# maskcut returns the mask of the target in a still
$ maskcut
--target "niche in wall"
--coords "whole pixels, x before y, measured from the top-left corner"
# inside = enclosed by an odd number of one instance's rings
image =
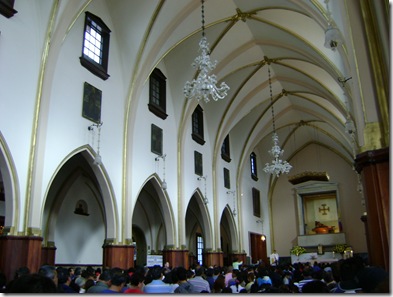
[[[312,230],[316,227],[315,223],[316,221],[333,229],[328,231],[330,233],[339,233],[340,210],[339,209],[339,195],[337,183],[327,182],[315,182],[311,181],[301,184],[295,188],[298,212],[298,229],[299,235],[310,235],[318,233]]]

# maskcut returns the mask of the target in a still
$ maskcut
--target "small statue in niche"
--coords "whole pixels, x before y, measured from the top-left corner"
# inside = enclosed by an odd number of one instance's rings
[[[74,212],[75,214],[88,216],[89,214],[87,212],[87,205],[85,201],[81,200],[79,200],[76,207],[75,208]]]

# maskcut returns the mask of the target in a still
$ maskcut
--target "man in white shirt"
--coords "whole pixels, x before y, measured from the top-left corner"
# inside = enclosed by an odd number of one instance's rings
[[[278,266],[279,262],[279,256],[277,252],[275,251],[277,250],[273,250],[273,252],[270,256],[270,265],[273,266]]]

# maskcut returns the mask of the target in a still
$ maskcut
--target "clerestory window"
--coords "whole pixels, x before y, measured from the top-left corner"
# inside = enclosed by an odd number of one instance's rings
[[[100,18],[86,11],[85,19],[85,23],[83,40],[82,55],[80,58],[81,65],[97,76],[105,80],[109,78],[108,69],[109,46],[110,34],[111,31]]]

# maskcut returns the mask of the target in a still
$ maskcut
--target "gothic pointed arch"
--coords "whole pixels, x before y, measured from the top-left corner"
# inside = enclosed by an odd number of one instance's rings
[[[10,151],[5,140],[0,130],[0,190],[2,197],[2,201],[0,203],[4,203],[4,214],[0,214],[0,216],[4,216],[4,226],[3,234],[11,234],[17,231],[18,227],[18,223],[17,216],[19,204],[19,183],[16,172],[16,168]]]
[[[212,225],[209,213],[208,206],[208,199],[207,201],[198,187],[193,194],[186,209],[185,221],[186,227],[186,241],[190,249],[193,247],[194,240],[193,239],[196,233],[201,233],[204,240],[204,250],[211,250],[213,245],[212,230]]]
[[[138,228],[144,231],[146,246],[151,250],[151,253],[159,253],[166,248],[175,246],[175,226],[172,206],[166,192],[161,187],[162,183],[157,174],[152,174],[142,186],[135,203],[134,210],[132,216],[132,229]]]
[[[95,242],[96,246],[101,246],[105,242],[115,242],[117,238],[117,209],[111,184],[106,174],[104,165],[98,166],[93,164],[94,158],[93,149],[89,146],[83,146],[71,153],[59,166],[52,178],[43,205],[42,233],[44,240],[44,246],[57,246],[56,241],[61,242],[62,250],[56,250],[56,263],[73,259],[78,256],[80,263],[89,263],[90,252],[86,251],[83,257],[83,248],[89,249],[89,244]],[[78,246],[79,255],[68,254],[74,246]],[[86,212],[78,212],[78,206],[84,206]],[[102,261],[102,256],[97,256],[95,261]],[[79,228],[81,224],[85,225],[83,229]],[[89,236],[89,241],[84,240]]]
[[[229,205],[227,204],[222,213],[220,221],[221,248],[224,254],[224,264],[233,252],[239,252],[235,250],[237,246],[238,248],[239,239],[234,216],[232,211]],[[225,263],[228,264],[229,262]]]

